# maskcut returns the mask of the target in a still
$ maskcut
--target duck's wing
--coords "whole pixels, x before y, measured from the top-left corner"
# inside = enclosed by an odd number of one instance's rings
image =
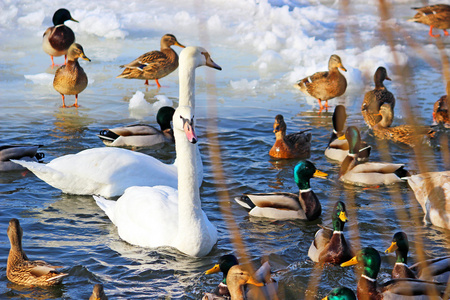
[[[127,64],[119,66],[122,68],[137,68],[142,69],[149,64],[155,61],[167,59],[167,57],[163,52],[154,50],[156,51],[154,51],[148,52],[140,56],[131,62]]]
[[[444,256],[440,257],[431,259],[424,261],[419,262],[411,266],[410,265],[410,269],[414,271],[420,279],[434,280],[441,282],[447,282],[450,274],[450,256]],[[438,281],[436,276],[440,276]],[[444,275],[441,276],[438,275]]]
[[[308,256],[315,262],[319,262],[319,258],[320,254],[322,251],[329,243],[333,234],[333,229],[321,226],[320,225],[321,228],[316,233],[313,241],[312,242],[308,252]]]
[[[393,294],[399,296],[416,296],[423,295],[434,296],[438,297],[444,294],[446,287],[447,283],[443,284],[438,283],[429,281],[425,281],[417,279],[392,279],[378,285],[379,290],[385,295]],[[383,299],[392,299],[384,297]]]
[[[273,193],[266,193],[244,194],[239,197],[235,198],[236,202],[242,206],[248,209],[253,209],[254,207],[283,209],[288,210],[300,210],[301,208],[298,198],[298,194],[289,193],[275,192]]]
[[[310,129],[306,129],[308,130],[304,130],[297,133],[292,133],[286,136],[287,141],[293,145],[305,145],[309,143],[310,143],[312,137],[311,133],[307,132],[308,131],[312,130]]]

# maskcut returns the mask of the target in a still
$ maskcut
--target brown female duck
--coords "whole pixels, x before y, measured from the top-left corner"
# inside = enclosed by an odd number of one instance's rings
[[[41,260],[35,261],[30,261],[22,248],[22,241],[23,231],[18,220],[14,218],[10,220],[7,232],[10,241],[11,247],[8,258],[6,271],[7,277],[11,282],[22,285],[29,285],[49,286],[61,283],[63,277],[67,276],[68,274],[58,272],[55,268],[62,268],[57,266],[52,266]]]
[[[315,237],[308,251],[308,255],[313,261],[323,263],[339,264],[350,259],[353,255],[353,253],[343,234],[344,225],[348,220],[346,214],[345,204],[341,201],[339,201],[335,204],[332,215],[333,230],[328,228],[323,227],[316,232]]]
[[[450,127],[449,103],[449,99],[448,96],[446,96],[450,94],[450,80],[447,84],[446,91],[446,95],[443,96],[435,102],[433,109],[433,121],[438,124],[441,124],[446,127]]]
[[[108,299],[104,292],[103,285],[99,284],[96,284],[93,289],[93,291],[89,299],[90,300],[108,300]]]
[[[381,120],[381,116],[379,114],[380,106],[386,103],[392,106],[392,113],[395,106],[395,98],[393,94],[387,90],[383,83],[385,79],[386,80],[391,80],[388,76],[385,67],[378,67],[374,75],[375,88],[365,94],[362,106],[361,108],[362,114],[367,125],[371,128]],[[386,128],[392,124],[385,122]]]
[[[170,46],[175,45],[184,48],[186,47],[180,44],[179,44],[175,36],[171,34],[166,34],[161,39],[161,50],[148,52],[142,55],[128,64],[119,67],[126,69],[116,78],[137,79],[141,79],[145,80],[145,85],[149,85],[148,80],[155,80],[159,89],[161,86],[158,80],[168,75],[178,68],[178,55]]]
[[[54,62],[53,57],[65,55],[65,64],[69,47],[75,42],[75,36],[72,30],[68,27],[64,25],[65,21],[72,20],[70,21],[79,22],[72,18],[70,13],[67,9],[61,8],[54,13],[52,21],[54,26],[47,28],[43,36],[43,41],[42,46],[44,51],[51,56],[52,68],[54,67]]]
[[[381,121],[376,124],[373,128],[373,132],[375,136],[381,139],[385,139],[390,140],[408,145],[408,146],[413,147],[417,144],[423,142],[425,138],[432,138],[434,135],[434,131],[430,127],[424,126],[402,125],[397,126],[393,127],[386,127],[392,123],[393,117],[393,113],[392,106],[388,104],[383,104],[380,108]]]
[[[450,28],[450,5],[442,4],[435,4],[437,5],[423,6],[425,7],[412,8],[418,11],[414,17],[408,20],[408,21],[421,23],[430,26],[429,35],[432,37],[438,37],[441,35],[433,35],[432,31],[433,27],[443,30],[445,35],[448,36],[449,34],[446,29]]]
[[[85,54],[81,44],[75,43],[70,46],[68,53],[68,61],[66,65],[59,67],[56,71],[53,83],[55,90],[59,92],[62,96],[63,108],[67,107],[65,104],[65,95],[75,95],[75,104],[71,105],[74,107],[79,107],[78,102],[78,94],[82,92],[86,88],[88,83],[88,79],[86,74],[83,69],[78,62],[78,58],[81,58],[85,60],[90,61],[90,60]]]
[[[306,130],[296,133],[286,135],[286,124],[282,115],[280,114],[275,117],[275,121],[273,126],[276,140],[273,146],[269,152],[269,155],[272,157],[281,159],[302,158],[306,158],[310,156],[311,140],[311,133],[305,133]]]
[[[346,90],[347,84],[346,78],[339,72],[338,68],[346,72],[346,70],[341,61],[341,58],[337,55],[333,54],[330,58],[328,64],[328,71],[318,72],[299,81],[293,86],[304,93],[317,99],[321,110],[324,108],[321,101],[325,101],[325,107],[328,108],[328,100],[343,95]]]

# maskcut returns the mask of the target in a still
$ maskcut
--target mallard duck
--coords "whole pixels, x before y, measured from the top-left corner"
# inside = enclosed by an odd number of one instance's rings
[[[106,146],[120,146],[148,147],[163,143],[174,143],[173,131],[171,127],[171,122],[175,109],[168,106],[164,106],[159,109],[156,118],[157,122],[160,126],[160,130],[152,126],[143,124],[138,124],[102,130],[98,136]]]
[[[317,219],[321,214],[321,205],[317,197],[310,187],[310,179],[313,177],[320,177],[324,178],[328,175],[320,171],[315,168],[314,164],[309,161],[300,161],[294,169],[294,178],[296,183],[299,188],[299,194],[283,192],[263,193],[254,193],[256,194],[247,193],[235,198],[236,202],[242,206],[250,210],[248,214],[258,217],[263,217],[275,219],[300,219],[310,221]]]
[[[345,135],[349,143],[349,153],[341,165],[339,176],[340,180],[349,183],[357,185],[375,185],[391,184],[404,181],[406,176],[410,175],[404,168],[404,164],[398,164],[379,162],[374,162],[358,163],[357,159],[359,146],[361,141],[359,131],[354,125],[347,128]]]
[[[332,117],[333,131],[329,140],[328,145],[325,151],[325,156],[330,159],[342,162],[348,154],[349,147],[348,142],[345,138],[344,129],[345,122],[347,117],[346,112],[345,106],[341,105],[337,105],[334,112]],[[362,142],[361,143],[358,155],[358,161],[368,161],[372,147],[366,144],[368,143]]]
[[[407,177],[407,182],[414,192],[416,198],[423,210],[424,214],[424,222],[427,224],[433,224],[433,225],[445,228],[450,229],[450,171],[443,171],[441,172],[428,172]]]
[[[78,22],[77,20],[73,19],[70,13],[67,9],[62,8],[57,10],[54,14],[52,19],[54,26],[47,28],[43,36],[43,41],[42,45],[45,52],[51,56],[52,68],[55,66],[53,56],[60,56],[65,55],[65,64],[69,47],[75,42],[75,36],[72,30],[68,27],[64,25],[65,21],[72,20],[70,21]]]
[[[11,159],[16,160],[42,162],[41,160],[45,157],[44,153],[38,152],[40,145],[25,146],[26,145],[7,145],[3,146],[0,146],[0,171],[8,171],[25,170],[25,168],[15,163],[10,161]]]
[[[332,54],[329,60],[328,67],[329,71],[318,72],[299,81],[293,86],[304,93],[317,99],[320,106],[321,111],[324,107],[320,101],[325,101],[325,107],[328,108],[328,100],[343,95],[347,86],[346,78],[339,72],[338,68],[344,71],[347,71],[341,61],[341,59],[338,55]]]
[[[130,63],[119,66],[126,69],[116,78],[137,79],[145,79],[145,85],[149,85],[148,80],[155,80],[159,89],[161,86],[158,80],[168,75],[178,68],[178,55],[170,46],[175,45],[184,48],[186,47],[179,43],[174,35],[170,34],[166,34],[161,39],[161,50],[148,52],[142,55]]]
[[[436,101],[433,107],[433,120],[435,123],[444,125],[446,127],[450,127],[449,103],[447,95],[450,95],[450,81],[447,82],[446,93],[448,94],[441,97],[441,98]]]
[[[262,283],[257,281],[251,274],[248,270],[242,266],[238,265],[233,265],[230,269],[227,275],[227,279],[226,280],[229,292],[232,300],[243,300],[245,299],[250,300],[263,299],[264,295],[262,295],[253,289],[247,290],[244,289],[245,286],[253,285],[257,287],[262,287],[265,285]]]
[[[347,220],[345,204],[341,201],[337,201],[333,210],[332,217],[333,231],[329,228],[323,227],[316,232],[313,242],[312,242],[307,255],[315,262],[324,263],[339,264],[353,257],[353,253],[350,246],[347,242],[343,233],[344,226]]]
[[[306,158],[310,156],[311,140],[311,133],[305,133],[306,130],[296,133],[292,133],[286,136],[286,124],[282,115],[278,114],[275,118],[275,121],[273,126],[276,140],[269,152],[269,156],[280,159],[302,158]]]
[[[361,107],[362,114],[367,125],[371,128],[381,120],[381,116],[379,114],[380,107],[384,104],[389,104],[392,108],[392,112],[394,111],[395,103],[395,98],[393,94],[387,90],[383,83],[385,79],[386,80],[391,80],[388,76],[385,67],[378,67],[375,73],[374,78],[375,88],[365,94],[362,106]],[[393,117],[388,124],[386,119],[386,128],[392,124]]]
[[[350,289],[346,287],[338,287],[340,288],[335,288],[324,298],[321,300],[356,300],[356,297],[353,291]]]
[[[95,284],[93,290],[93,291],[89,299],[90,300],[108,300],[108,299],[104,292],[103,285],[99,284]]]
[[[341,264],[342,268],[343,267],[359,264],[363,266],[363,273],[357,284],[357,298],[374,300],[385,299],[424,299],[423,296],[428,296],[432,298],[425,297],[427,299],[441,299],[440,296],[445,292],[446,284],[438,284],[433,282],[416,279],[393,279],[378,285],[376,278],[377,279],[381,264],[381,258],[379,252],[375,249],[371,247],[366,247],[361,250],[350,260]]]
[[[427,139],[433,138],[435,134],[434,130],[427,126],[402,125],[391,127],[387,127],[387,125],[392,123],[393,113],[392,106],[388,104],[383,104],[380,108],[379,113],[382,119],[372,128],[374,134],[377,138],[390,140],[404,144],[413,147],[419,143],[423,142]]]
[[[443,30],[445,35],[448,36],[449,34],[446,29],[450,28],[450,5],[441,4],[432,5],[428,6],[411,8],[418,11],[414,17],[407,21],[421,23],[430,26],[429,35],[432,37],[438,37],[441,35],[433,35],[432,31],[433,27]]]
[[[59,272],[55,269],[62,267],[56,266],[52,266],[41,260],[33,261],[29,260],[22,247],[22,240],[23,232],[18,219],[12,218],[9,223],[7,231],[11,246],[7,262],[6,273],[8,279],[12,282],[20,285],[35,286],[50,286],[60,284],[65,276],[69,274]]]
[[[86,74],[83,69],[78,62],[78,57],[88,61],[91,61],[85,54],[81,45],[74,42],[70,47],[68,51],[68,61],[66,65],[60,67],[56,70],[54,79],[53,86],[62,96],[63,108],[67,107],[65,104],[65,95],[75,95],[75,104],[72,105],[72,107],[79,107],[78,102],[78,94],[82,92],[86,88],[88,83],[88,79]]]
[[[239,264],[237,259],[234,255],[230,254],[228,255],[224,255],[219,258],[219,263],[210,269],[205,272],[206,275],[221,272],[223,273],[223,280],[215,290],[213,293],[205,293],[204,299],[228,299],[230,295],[227,284],[227,279],[229,271],[232,267]],[[265,290],[261,291],[267,295],[275,295],[277,291],[277,283],[271,277],[271,268],[268,260],[264,260],[260,268],[254,273],[252,277],[257,281],[264,284],[264,287],[260,287],[254,291],[252,287],[246,286],[245,290],[245,294],[252,299],[251,295],[255,294],[260,288]],[[269,297],[265,299],[274,299],[273,297]]]
[[[403,232],[396,232],[393,237],[392,242],[389,248],[385,250],[385,253],[391,253],[395,251],[396,255],[396,262],[392,272],[392,278],[410,278],[426,280],[431,280],[444,283],[447,283],[450,275],[450,256],[446,256],[427,260],[420,262],[408,267],[407,263],[409,247],[408,236]]]

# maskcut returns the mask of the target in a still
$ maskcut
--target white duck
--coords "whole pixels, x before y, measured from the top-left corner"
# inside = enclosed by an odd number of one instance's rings
[[[139,185],[144,186],[166,185],[176,188],[178,184],[177,169],[177,160],[172,164],[165,164],[150,156],[125,149],[103,147],[84,150],[76,154],[66,155],[55,159],[46,165],[29,162],[13,161],[31,170],[38,177],[54,187],[66,193],[86,195],[97,195],[108,197],[122,195],[126,188]],[[194,102],[195,68],[205,65],[217,69],[222,69],[212,61],[207,51],[200,47],[187,47],[180,54],[179,78],[180,90],[179,106],[187,105],[194,108]],[[203,177],[203,167],[200,153],[197,146],[195,146],[198,184],[201,185]]]
[[[128,188],[122,196],[116,201],[107,200],[100,197],[94,196],[98,205],[118,228],[118,235],[128,243],[145,247],[153,247],[168,246],[173,247],[190,256],[200,257],[208,254],[217,241],[217,230],[201,209],[201,203],[196,174],[197,170],[196,159],[197,152],[195,144],[197,140],[194,129],[194,122],[193,109],[188,106],[179,106],[174,115],[173,122],[177,159],[180,163],[178,169],[178,191],[174,188],[166,186],[159,186],[149,187],[135,186]]]

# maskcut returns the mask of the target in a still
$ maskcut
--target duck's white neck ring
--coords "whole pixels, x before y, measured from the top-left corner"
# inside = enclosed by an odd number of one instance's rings
[[[305,190],[300,189],[300,193],[306,193],[311,191],[311,188],[307,189],[303,189]]]
[[[343,231],[335,231],[337,230],[333,231],[333,234],[343,234]]]
[[[376,282],[376,279],[371,278],[363,274],[363,275],[360,276],[372,282]]]
[[[349,153],[348,156],[352,157],[356,157],[358,155],[355,153],[353,154]]]

